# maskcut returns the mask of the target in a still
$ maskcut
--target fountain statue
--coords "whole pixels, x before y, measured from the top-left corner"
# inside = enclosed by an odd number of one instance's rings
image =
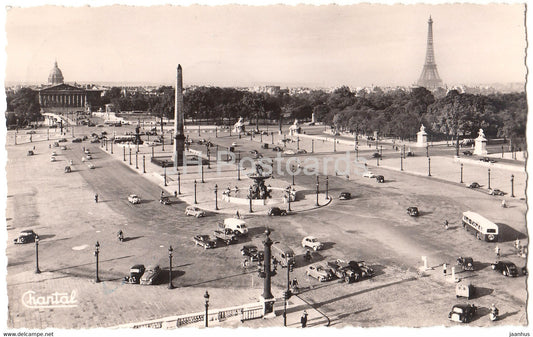
[[[271,194],[272,190],[265,185],[265,180],[271,178],[272,174],[265,172],[261,164],[259,163],[255,163],[255,171],[246,175],[255,182],[251,187],[249,198],[254,199],[263,199],[271,198]]]
[[[289,133],[291,136],[296,134],[300,134],[301,132],[301,127],[299,126],[298,119],[295,119],[294,124],[290,126],[289,131]]]
[[[245,127],[244,122],[242,117],[239,117],[239,119],[234,125],[234,132],[240,134],[245,132]]]

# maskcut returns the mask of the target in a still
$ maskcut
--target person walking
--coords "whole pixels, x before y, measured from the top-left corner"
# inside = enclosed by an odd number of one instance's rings
[[[445,220],[444,226],[445,230],[448,230],[449,226],[448,220]]]
[[[97,202],[98,204],[98,194],[95,194],[94,199],[96,204]]]
[[[443,265],[443,274],[445,278],[447,275],[447,266],[445,262]]]
[[[500,250],[499,246],[496,246],[495,249],[496,258],[499,260],[500,256]]]
[[[301,327],[304,328],[307,326],[307,317],[308,315],[306,311],[304,310],[301,317]]]

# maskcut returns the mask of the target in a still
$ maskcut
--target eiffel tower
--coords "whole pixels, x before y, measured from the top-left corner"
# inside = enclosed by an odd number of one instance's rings
[[[443,86],[442,80],[440,79],[435,61],[433,43],[433,36],[432,25],[433,21],[430,15],[428,23],[428,29],[427,46],[425,63],[420,77],[417,83],[418,86],[424,87],[428,89],[435,89]]]

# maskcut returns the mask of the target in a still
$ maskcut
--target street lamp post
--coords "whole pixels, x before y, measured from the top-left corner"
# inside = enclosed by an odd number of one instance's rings
[[[131,154],[132,156],[131,146],[129,149],[129,165],[132,165],[132,161]]]
[[[169,260],[169,282],[168,289],[173,289],[174,287],[172,283],[172,265],[173,249],[171,245],[168,250]]]
[[[314,139],[312,139],[311,153],[314,153]]]
[[[319,177],[317,174],[316,179],[316,206],[319,206]]]
[[[288,210],[289,212],[292,211],[291,208],[291,189],[289,188],[288,192],[287,190],[288,196]]]
[[[240,159],[237,163],[237,169],[238,181],[242,180],[240,178]]]
[[[299,137],[297,137],[297,150],[301,149],[300,148],[299,145],[300,141]]]
[[[326,199],[329,199],[328,193],[329,185],[329,178],[330,177],[326,176]]]
[[[136,152],[135,154],[136,168],[137,170],[138,168],[138,153]]]
[[[125,152],[125,148],[123,145],[123,161],[126,161]]]
[[[402,172],[403,170],[403,155],[400,151],[400,157],[401,161],[400,165],[401,163],[400,168]]]
[[[210,297],[207,291],[207,289],[204,295],[205,305],[205,326],[207,329],[208,325],[208,315],[209,301],[209,297]]]
[[[201,183],[205,183],[204,178],[204,165],[202,161],[201,168]]]
[[[115,142],[111,141],[111,154],[113,154],[113,143]]]
[[[143,155],[143,173],[146,173],[145,166],[145,155]]]
[[[197,182],[195,178],[194,183],[194,204],[198,204],[197,199]]]
[[[515,197],[514,192],[514,174],[512,174],[511,177],[511,197]]]
[[[212,168],[210,166],[210,151],[208,147],[206,152],[207,154],[208,165],[208,169]]]
[[[336,152],[336,137],[334,137],[334,152]]]
[[[429,144],[427,144],[426,147],[426,156],[429,157]]]
[[[428,176],[431,176],[431,170],[430,159],[432,158],[428,157]]]
[[[162,149],[163,153],[165,151],[164,144],[165,146],[164,141],[164,134],[163,134],[161,139],[162,143]]]
[[[215,185],[214,191],[215,195],[215,210],[219,210],[218,205],[218,197],[217,199],[218,187],[216,183]]]
[[[99,253],[99,249],[100,245],[98,241],[97,241],[95,245],[95,249],[94,254],[96,258],[96,274],[95,283],[99,283],[100,281],[98,273],[98,269]]]
[[[39,237],[37,234],[35,237],[35,244],[36,262],[36,268],[35,272],[36,274],[40,274],[41,272],[39,268],[38,250],[39,241]]]
[[[462,162],[460,166],[461,172],[460,178],[460,183],[463,183],[463,164]]]
[[[489,167],[488,169],[488,189],[492,188],[491,187],[490,182],[490,171],[491,171]]]
[[[181,195],[180,182],[180,171],[177,172],[178,189],[178,194]]]
[[[249,212],[252,213],[253,213],[252,206],[252,186],[250,186],[249,189]]]
[[[273,146],[274,142],[274,136],[273,138],[274,133],[272,131],[271,136],[271,143]]]
[[[154,146],[151,146],[151,158],[155,157],[154,156]]]
[[[292,184],[294,187],[295,183],[295,170],[294,166],[291,167],[292,180]]]
[[[167,186],[167,179],[166,168],[166,164],[164,164],[164,186]]]

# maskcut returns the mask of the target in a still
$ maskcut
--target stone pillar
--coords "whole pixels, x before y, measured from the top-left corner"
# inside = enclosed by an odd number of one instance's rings
[[[183,81],[182,68],[180,63],[177,68],[177,73],[175,93],[175,102],[174,131],[174,150],[173,159],[175,167],[182,166],[184,161],[183,154],[185,147],[184,124],[184,111],[183,88]]]
[[[477,155],[487,155],[487,151],[486,148],[487,140],[484,136],[484,134],[483,129],[479,129],[478,137],[475,140],[475,145],[474,154]]]
[[[416,147],[427,147],[427,132],[426,134],[424,125],[421,125],[420,130],[417,134],[417,140]]]
[[[274,301],[275,301],[274,297],[271,292],[271,247],[273,243],[269,236],[271,231],[267,228],[265,232],[266,236],[264,243],[264,290],[261,296],[261,301],[263,304],[264,312],[264,316],[273,313]]]

